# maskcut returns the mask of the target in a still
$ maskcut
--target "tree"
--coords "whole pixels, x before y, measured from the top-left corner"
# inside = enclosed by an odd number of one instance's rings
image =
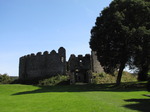
[[[2,74],[4,75],[0,74],[0,84],[7,84],[11,82],[11,78],[6,74]]]
[[[138,78],[139,81],[146,81],[148,78],[148,72],[150,69],[150,30],[148,30],[144,27],[140,27],[136,32],[135,36],[136,35],[138,34],[138,38],[136,38],[136,40],[138,44],[136,48],[135,47],[136,54],[135,52],[134,62],[134,66],[135,64],[138,69],[139,69]],[[149,27],[146,28],[150,29],[150,25]],[[150,21],[150,18],[149,19]]]
[[[97,17],[95,25],[92,29],[91,32],[90,46],[92,50],[97,52],[98,59],[106,70],[113,69],[119,69],[119,70],[116,83],[119,85],[121,81],[122,73],[124,69],[127,64],[132,65],[136,62],[135,57],[137,57],[137,53],[139,44],[141,44],[136,41],[136,38],[141,38],[139,34],[135,33],[142,27],[146,27],[144,28],[149,31],[149,26],[150,26],[149,22],[150,12],[150,2],[147,0],[115,0],[110,3],[109,7],[105,8],[101,13],[99,17]]]

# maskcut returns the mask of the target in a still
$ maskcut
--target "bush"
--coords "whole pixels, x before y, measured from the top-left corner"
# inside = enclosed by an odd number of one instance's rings
[[[98,84],[111,83],[115,83],[115,76],[110,75],[105,73],[93,73],[93,76],[92,81],[94,84]]]
[[[6,74],[2,74],[4,75],[0,74],[0,84],[7,84],[11,83],[11,78]]]
[[[132,74],[128,72],[125,72],[124,70],[122,77],[122,82],[132,82],[139,81],[137,79],[138,75],[136,74]]]
[[[92,83],[97,84],[112,83],[116,83],[117,76],[117,72],[113,75],[112,75],[104,73],[94,73],[93,72]],[[121,82],[130,82],[137,81],[137,76],[127,72],[123,72],[123,73],[122,77]]]
[[[39,81],[39,85],[50,86],[52,86],[60,84],[68,84],[69,80],[69,77],[68,76],[60,75],[56,75],[58,76],[54,76],[50,78],[42,80]]]

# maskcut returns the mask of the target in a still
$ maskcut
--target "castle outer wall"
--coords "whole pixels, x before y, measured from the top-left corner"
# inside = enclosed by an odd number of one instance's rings
[[[91,68],[94,73],[99,73],[104,72],[104,71],[100,63],[97,58],[96,52],[94,51],[92,51],[91,54]]]
[[[54,50],[49,53],[46,51],[42,54],[43,53],[39,52],[35,55],[35,54],[28,55],[20,58],[19,69],[19,79],[30,79],[42,77],[49,77],[60,74],[66,74],[66,50],[62,47],[60,48],[59,49],[57,54],[55,50],[54,52]]]

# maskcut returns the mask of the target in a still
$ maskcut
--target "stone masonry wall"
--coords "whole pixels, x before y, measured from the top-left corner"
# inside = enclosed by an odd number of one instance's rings
[[[50,52],[46,51],[42,54],[43,53],[39,52],[35,55],[35,54],[28,55],[20,58],[19,69],[19,78],[22,79],[30,79],[40,77],[48,77],[59,74],[66,74],[66,50],[62,47],[60,48],[59,49],[57,54],[55,50],[54,52],[54,50],[49,53]]]
[[[68,69],[70,76],[70,83],[73,83],[71,84],[78,82],[84,82],[88,83],[89,81],[88,71],[91,70],[91,58],[90,54],[86,54],[85,56],[79,55],[77,57],[73,54],[72,54],[69,59],[68,64]]]
[[[104,72],[104,71],[100,63],[97,58],[96,52],[94,51],[92,51],[91,54],[91,64],[92,68],[91,68],[93,72],[98,73]]]

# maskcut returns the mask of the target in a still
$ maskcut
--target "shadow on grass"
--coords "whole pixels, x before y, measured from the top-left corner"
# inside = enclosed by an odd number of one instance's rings
[[[122,86],[120,87],[116,87],[115,84],[102,84],[96,85],[89,84],[85,85],[64,85],[48,86],[35,86],[40,88],[35,90],[29,91],[19,92],[11,95],[17,95],[32,94],[40,93],[53,92],[83,92],[98,91],[104,91],[119,92],[124,92],[137,91],[146,90],[143,88],[136,88],[138,87],[134,88],[133,87],[131,88],[122,88]]]
[[[129,99],[124,101],[131,102],[135,102],[134,104],[130,104],[123,106],[125,107],[133,110],[137,110],[141,112],[150,112],[150,99]]]

